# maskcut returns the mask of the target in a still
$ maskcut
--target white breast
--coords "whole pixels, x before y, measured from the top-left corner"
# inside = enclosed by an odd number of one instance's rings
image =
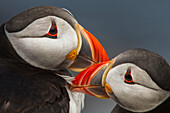
[[[81,113],[81,111],[84,107],[84,104],[85,94],[81,93],[73,92],[72,93],[69,89],[67,85],[66,87],[69,97],[70,100],[69,105],[69,113]],[[64,79],[70,84],[71,82],[74,78],[75,77],[71,77],[63,75],[58,75]]]
[[[84,101],[85,95],[83,93],[71,92],[67,87],[67,89],[69,96],[70,100],[69,105],[69,113],[81,113],[81,111],[84,107]]]

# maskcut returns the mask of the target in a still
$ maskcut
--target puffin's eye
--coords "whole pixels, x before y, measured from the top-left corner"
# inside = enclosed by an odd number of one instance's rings
[[[56,39],[57,37],[58,32],[57,27],[54,21],[52,21],[50,30],[49,31],[45,36],[47,37]]]
[[[124,82],[130,84],[134,84],[134,82],[131,74],[131,70],[129,68],[125,74],[124,78]]]
[[[55,35],[57,32],[57,28],[55,27],[51,27],[50,31],[48,32],[52,35]]]

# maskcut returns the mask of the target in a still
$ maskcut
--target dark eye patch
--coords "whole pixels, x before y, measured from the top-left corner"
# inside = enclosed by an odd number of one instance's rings
[[[124,82],[130,84],[134,84],[134,83],[131,73],[131,71],[132,70],[128,69],[124,76]]]
[[[57,28],[55,27],[51,27],[50,31],[49,32],[50,34],[55,35],[57,32]]]
[[[52,21],[50,30],[49,31],[45,36],[49,38],[57,39],[58,30],[57,27],[56,23],[53,21]]]

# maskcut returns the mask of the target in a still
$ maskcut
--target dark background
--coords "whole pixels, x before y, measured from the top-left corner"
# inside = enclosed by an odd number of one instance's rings
[[[95,35],[105,48],[109,55],[110,59],[113,58],[120,53],[128,49],[135,48],[144,48],[157,53],[164,57],[170,63],[170,0],[109,0],[93,0],[0,0],[0,25],[6,21],[17,14],[24,10],[35,6],[46,5],[56,6],[62,8],[66,8],[71,11],[74,16],[82,26]],[[98,99],[94,97],[90,96],[86,96],[85,104],[85,108],[82,113],[109,113],[115,105],[114,100],[106,100]]]

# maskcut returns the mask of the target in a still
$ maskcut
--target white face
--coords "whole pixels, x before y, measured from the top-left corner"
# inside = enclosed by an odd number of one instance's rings
[[[143,112],[148,111],[153,109],[160,104],[169,97],[170,93],[169,92],[162,89],[151,79],[147,72],[135,65],[130,63],[126,63],[117,66],[111,69],[108,74],[106,79],[106,83],[110,86],[113,92],[113,94],[109,94],[111,98],[115,100],[120,106],[128,110],[135,112]],[[125,75],[128,71],[126,70],[130,70],[131,72],[130,77],[126,78]],[[128,83],[129,80],[130,81],[130,80],[132,81]],[[125,78],[126,80],[127,82],[125,82]]]
[[[76,49],[78,41],[77,38],[76,31],[64,20],[60,18],[53,16],[49,16],[47,17],[41,18],[36,20],[30,24],[24,29],[22,31],[11,33],[6,32],[6,34],[11,43],[16,51],[19,55],[21,57],[27,62],[34,66],[46,69],[50,69],[55,70],[57,66],[58,66],[62,63],[63,63],[67,55],[74,49]],[[56,39],[49,38],[45,36],[50,30],[52,20],[56,24],[58,32],[57,37]],[[68,66],[70,62],[71,64],[71,61],[69,61]]]

